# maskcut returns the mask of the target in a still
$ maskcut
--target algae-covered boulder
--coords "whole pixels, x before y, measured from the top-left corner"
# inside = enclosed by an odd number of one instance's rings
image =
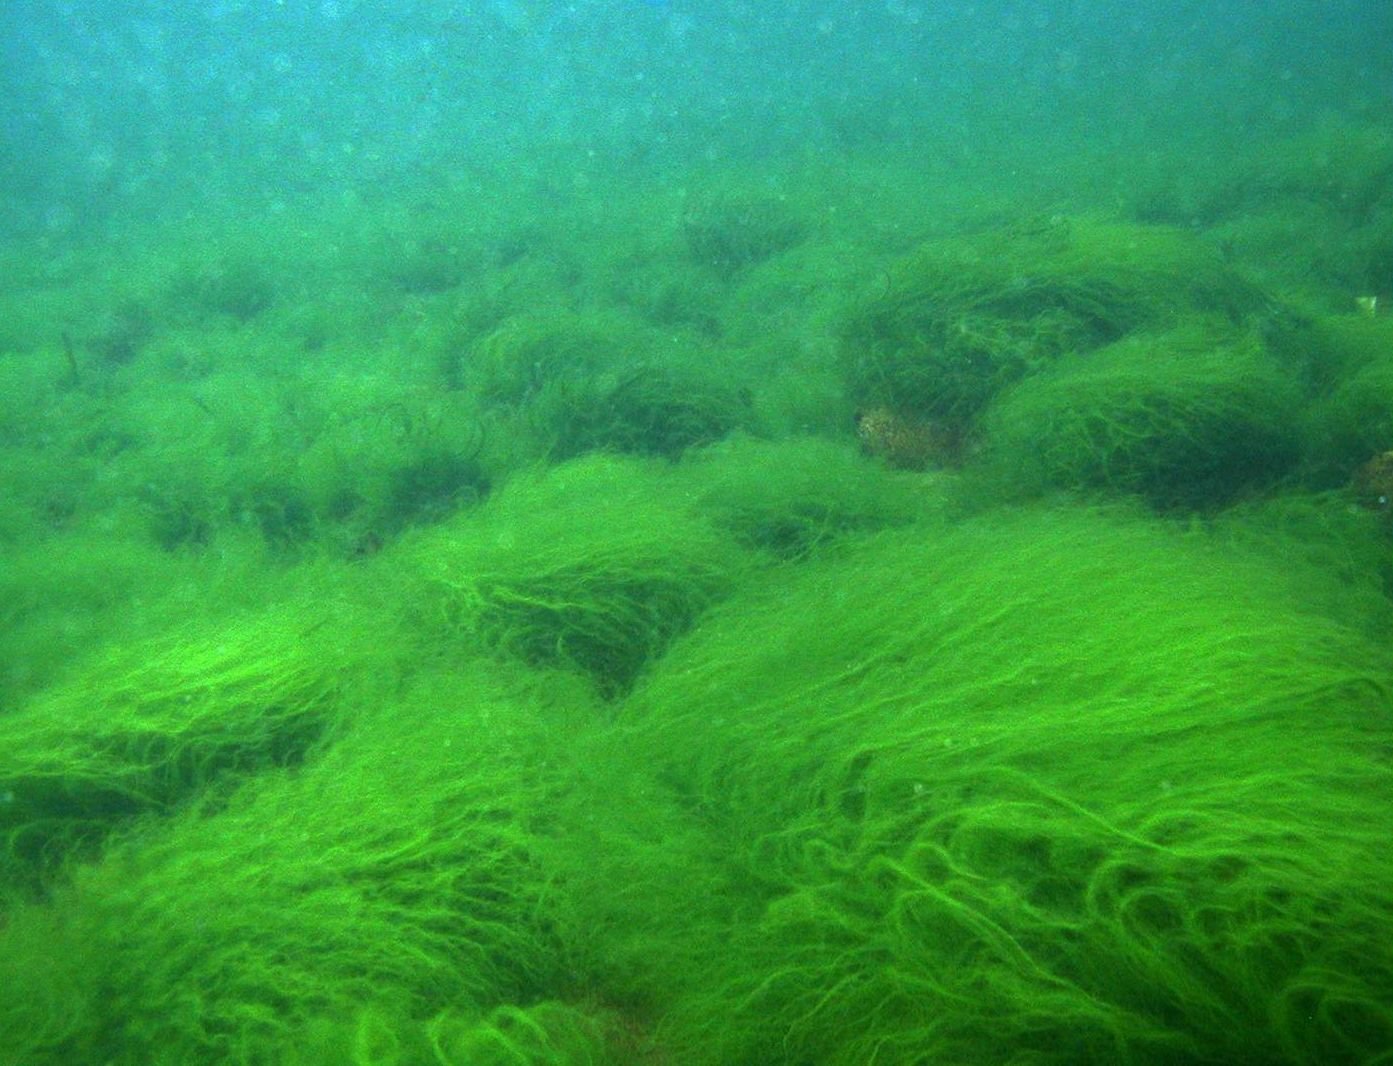
[[[529,403],[547,385],[562,380],[582,380],[605,369],[625,363],[644,350],[650,340],[643,330],[622,316],[545,309],[510,316],[490,332],[472,341],[458,369],[458,384],[487,408],[517,409]]]
[[[678,484],[691,496],[698,511],[745,545],[780,559],[800,559],[825,551],[861,534],[905,525],[945,509],[946,482],[911,476],[885,468],[843,443],[812,437],[795,437],[775,442],[738,437],[692,456],[677,471]]]
[[[797,245],[806,235],[807,226],[786,200],[766,193],[726,188],[699,191],[688,196],[682,219],[682,228],[687,247],[694,261],[728,277]]]
[[[406,544],[406,566],[424,583],[417,596],[421,624],[440,641],[468,649],[487,649],[532,666],[579,671],[607,696],[620,693],[711,605],[726,594],[752,562],[747,551],[690,508],[664,479],[665,463],[594,455],[544,472],[518,476],[480,509]]]
[[[601,374],[590,379],[543,390],[528,412],[528,423],[547,444],[550,457],[563,460],[598,450],[678,459],[688,449],[716,442],[739,428],[750,426],[754,416],[749,394],[731,384],[730,376],[718,366],[689,355],[686,359],[646,363]]]
[[[1306,428],[1313,465],[1329,484],[1345,483],[1357,467],[1379,453],[1393,448],[1393,318],[1360,318],[1330,324],[1338,328],[1339,350],[1349,353],[1340,377],[1325,396],[1306,413]]]
[[[299,765],[338,723],[345,686],[369,690],[364,680],[380,657],[363,628],[355,628],[342,608],[334,631],[325,630],[326,613],[316,606],[289,604],[211,625],[187,626],[101,655],[65,683],[47,689],[0,720],[0,901],[44,894],[78,861],[89,859],[111,835],[143,819],[165,817],[218,796],[234,782],[258,772]]]
[[[474,344],[458,375],[463,388],[487,410],[501,415],[517,450],[527,457],[563,460],[596,450],[677,458],[687,448],[709,443],[754,422],[752,401],[739,367],[691,342],[676,343],[668,332],[657,332],[620,315],[550,312],[514,316]]]
[[[16,908],[0,931],[0,1063],[33,1066],[104,1062],[117,1066],[236,1061],[251,1063],[434,1063],[623,1061],[604,1052],[609,1016],[550,1001],[563,991],[562,956],[545,922],[549,877],[536,859],[560,736],[543,700],[501,681],[497,670],[456,668],[418,677],[409,690],[360,715],[334,746],[298,770],[250,778],[216,811],[191,811],[121,841],[76,878],[71,890],[47,906]]]
[[[1026,1062],[1056,1066],[1225,1062],[1369,1064],[1393,1053],[1393,904],[1386,832],[1393,789],[1385,742],[1392,718],[1386,645],[1307,602],[1332,603],[1344,578],[1312,569],[1297,551],[1283,565],[1136,513],[1063,510],[992,514],[957,526],[889,531],[731,598],[667,656],[624,705],[626,751],[651,777],[627,795],[665,796],[689,832],[614,834],[586,883],[625,879],[623,918],[602,918],[613,968],[670,1009],[664,1039],[680,1062]],[[691,885],[672,884],[670,848],[687,851]]]
[[[270,307],[277,297],[276,280],[265,264],[251,258],[232,257],[202,264],[176,280],[170,289],[168,300],[174,314],[200,323],[223,317],[239,324],[248,323]]]
[[[1164,333],[1139,333],[1092,352],[1064,357],[1049,369],[1014,386],[993,404],[982,420],[985,466],[1007,495],[1073,490],[1139,496],[1158,508],[1218,508],[1245,491],[1268,486],[1291,470],[1300,455],[1300,388],[1255,337],[1190,325]]]
[[[852,311],[842,327],[840,359],[852,400],[862,408],[887,407],[905,415],[960,424],[968,422],[1002,389],[1049,366],[1066,353],[1088,351],[1117,340],[1136,329],[1163,327],[1178,316],[1201,312],[1236,320],[1260,307],[1259,294],[1225,265],[1219,253],[1181,230],[1073,218],[944,239],[929,243],[896,265]]]

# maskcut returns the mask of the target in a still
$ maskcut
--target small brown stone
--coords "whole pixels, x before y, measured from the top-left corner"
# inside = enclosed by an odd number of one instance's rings
[[[889,408],[879,407],[858,412],[856,416],[856,431],[863,453],[883,459],[888,464],[899,469],[914,470],[954,465],[961,459],[962,435],[957,428],[926,420],[918,420],[901,415]]]

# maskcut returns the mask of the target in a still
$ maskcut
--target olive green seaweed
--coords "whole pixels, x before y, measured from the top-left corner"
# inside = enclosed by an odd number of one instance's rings
[[[509,316],[493,330],[471,342],[460,368],[460,384],[486,406],[517,410],[533,400],[546,385],[560,381],[581,382],[595,374],[631,363],[636,353],[642,353],[654,344],[656,336],[620,314],[541,309]]]
[[[1311,609],[1382,641],[1393,631],[1393,604],[1385,591],[1393,587],[1393,546],[1389,542],[1386,512],[1352,505],[1351,492],[1340,489],[1317,493],[1296,491],[1255,499],[1227,509],[1209,522],[1216,539],[1254,560],[1261,560],[1270,581],[1277,580]]]
[[[473,340],[458,370],[461,385],[501,422],[524,458],[559,461],[597,450],[678,458],[685,449],[715,441],[754,420],[750,396],[741,386],[746,374],[740,365],[694,340],[644,326],[623,315],[536,310],[507,317],[497,328]]]
[[[682,230],[686,245],[693,260],[724,278],[729,278],[799,244],[805,238],[808,227],[788,201],[778,196],[731,188],[711,188],[689,193],[683,210]]]
[[[1070,489],[1139,496],[1159,509],[1213,509],[1231,502],[1238,494],[1264,489],[1293,470],[1300,455],[1299,389],[1254,336],[1233,334],[1200,322],[1161,334],[1137,333],[1094,352],[1062,358],[1056,365],[1010,389],[993,404],[983,418],[984,461],[998,493],[1015,496]]]
[[[840,360],[851,397],[860,407],[889,406],[904,414],[966,424],[1003,389],[1046,368],[1066,354],[1090,351],[1139,329],[1164,327],[1180,316],[1199,312],[1237,320],[1262,308],[1262,294],[1225,266],[1218,252],[1180,230],[1057,216],[1040,222],[933,241],[892,267],[849,313],[842,328]]]
[[[162,629],[168,616],[186,617],[189,612],[178,595],[151,594],[151,575],[167,580],[172,569],[186,580],[212,583],[216,580],[192,558],[179,558],[172,567],[170,557],[140,538],[117,538],[84,528],[58,534],[37,535],[29,523],[5,548],[4,566],[0,568],[0,706],[18,709],[25,697],[57,683],[84,661],[100,653],[104,641],[116,636],[127,642],[141,634]]]
[[[615,1020],[602,1011],[587,1010],[561,1002],[545,1001],[526,1008],[508,1005],[493,1009],[483,1017],[470,1020],[447,1016],[433,1020],[427,1030],[435,1062],[463,1066],[619,1066],[640,1062],[637,1048],[615,1039]]]
[[[1306,425],[1312,464],[1330,483],[1346,484],[1354,470],[1372,457],[1393,448],[1393,319],[1367,318],[1340,324],[1339,335],[1349,356],[1347,371],[1322,399],[1306,412]]]
[[[754,418],[749,399],[731,385],[718,367],[689,360],[673,365],[638,365],[572,385],[565,384],[544,388],[528,413],[528,421],[540,439],[548,442],[547,454],[557,462],[597,450],[678,459],[688,449],[715,443],[740,427],[748,427]]]

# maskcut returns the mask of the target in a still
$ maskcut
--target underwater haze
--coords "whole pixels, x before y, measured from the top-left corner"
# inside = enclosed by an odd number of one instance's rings
[[[1247,1066],[1393,1066],[1393,6],[1376,2],[660,0],[210,0],[204,3],[0,1],[0,1066]]]
[[[3,49],[3,174],[11,207],[5,226],[72,234],[121,214],[266,208],[344,193],[374,196],[427,188],[461,169],[535,170],[541,154],[557,181],[601,170],[663,176],[700,162],[743,162],[914,146],[951,155],[1122,152],[1144,154],[1204,137],[1225,145],[1295,127],[1329,112],[1377,117],[1389,106],[1390,15],[1379,3],[1323,0],[1256,5],[1169,1],[1140,9],[1103,0],[965,3],[731,3],[666,0],[391,2],[48,3],[11,0]]]

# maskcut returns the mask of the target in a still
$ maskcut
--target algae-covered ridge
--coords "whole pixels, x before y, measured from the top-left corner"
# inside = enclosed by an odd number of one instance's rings
[[[1366,302],[1393,284],[1393,149],[1385,132],[1352,118],[1207,168],[1120,160],[1117,183],[1022,162],[1015,186],[985,198],[991,159],[947,182],[912,158],[719,162],[644,181],[502,194],[479,176],[389,204],[332,196],[272,226],[263,215],[154,223],[53,256],[36,237],[7,241],[0,316],[0,1063],[6,1066],[628,1064],[1372,1065],[1393,1062],[1393,474],[1393,319]],[[1351,146],[1339,183],[1311,142]]]

